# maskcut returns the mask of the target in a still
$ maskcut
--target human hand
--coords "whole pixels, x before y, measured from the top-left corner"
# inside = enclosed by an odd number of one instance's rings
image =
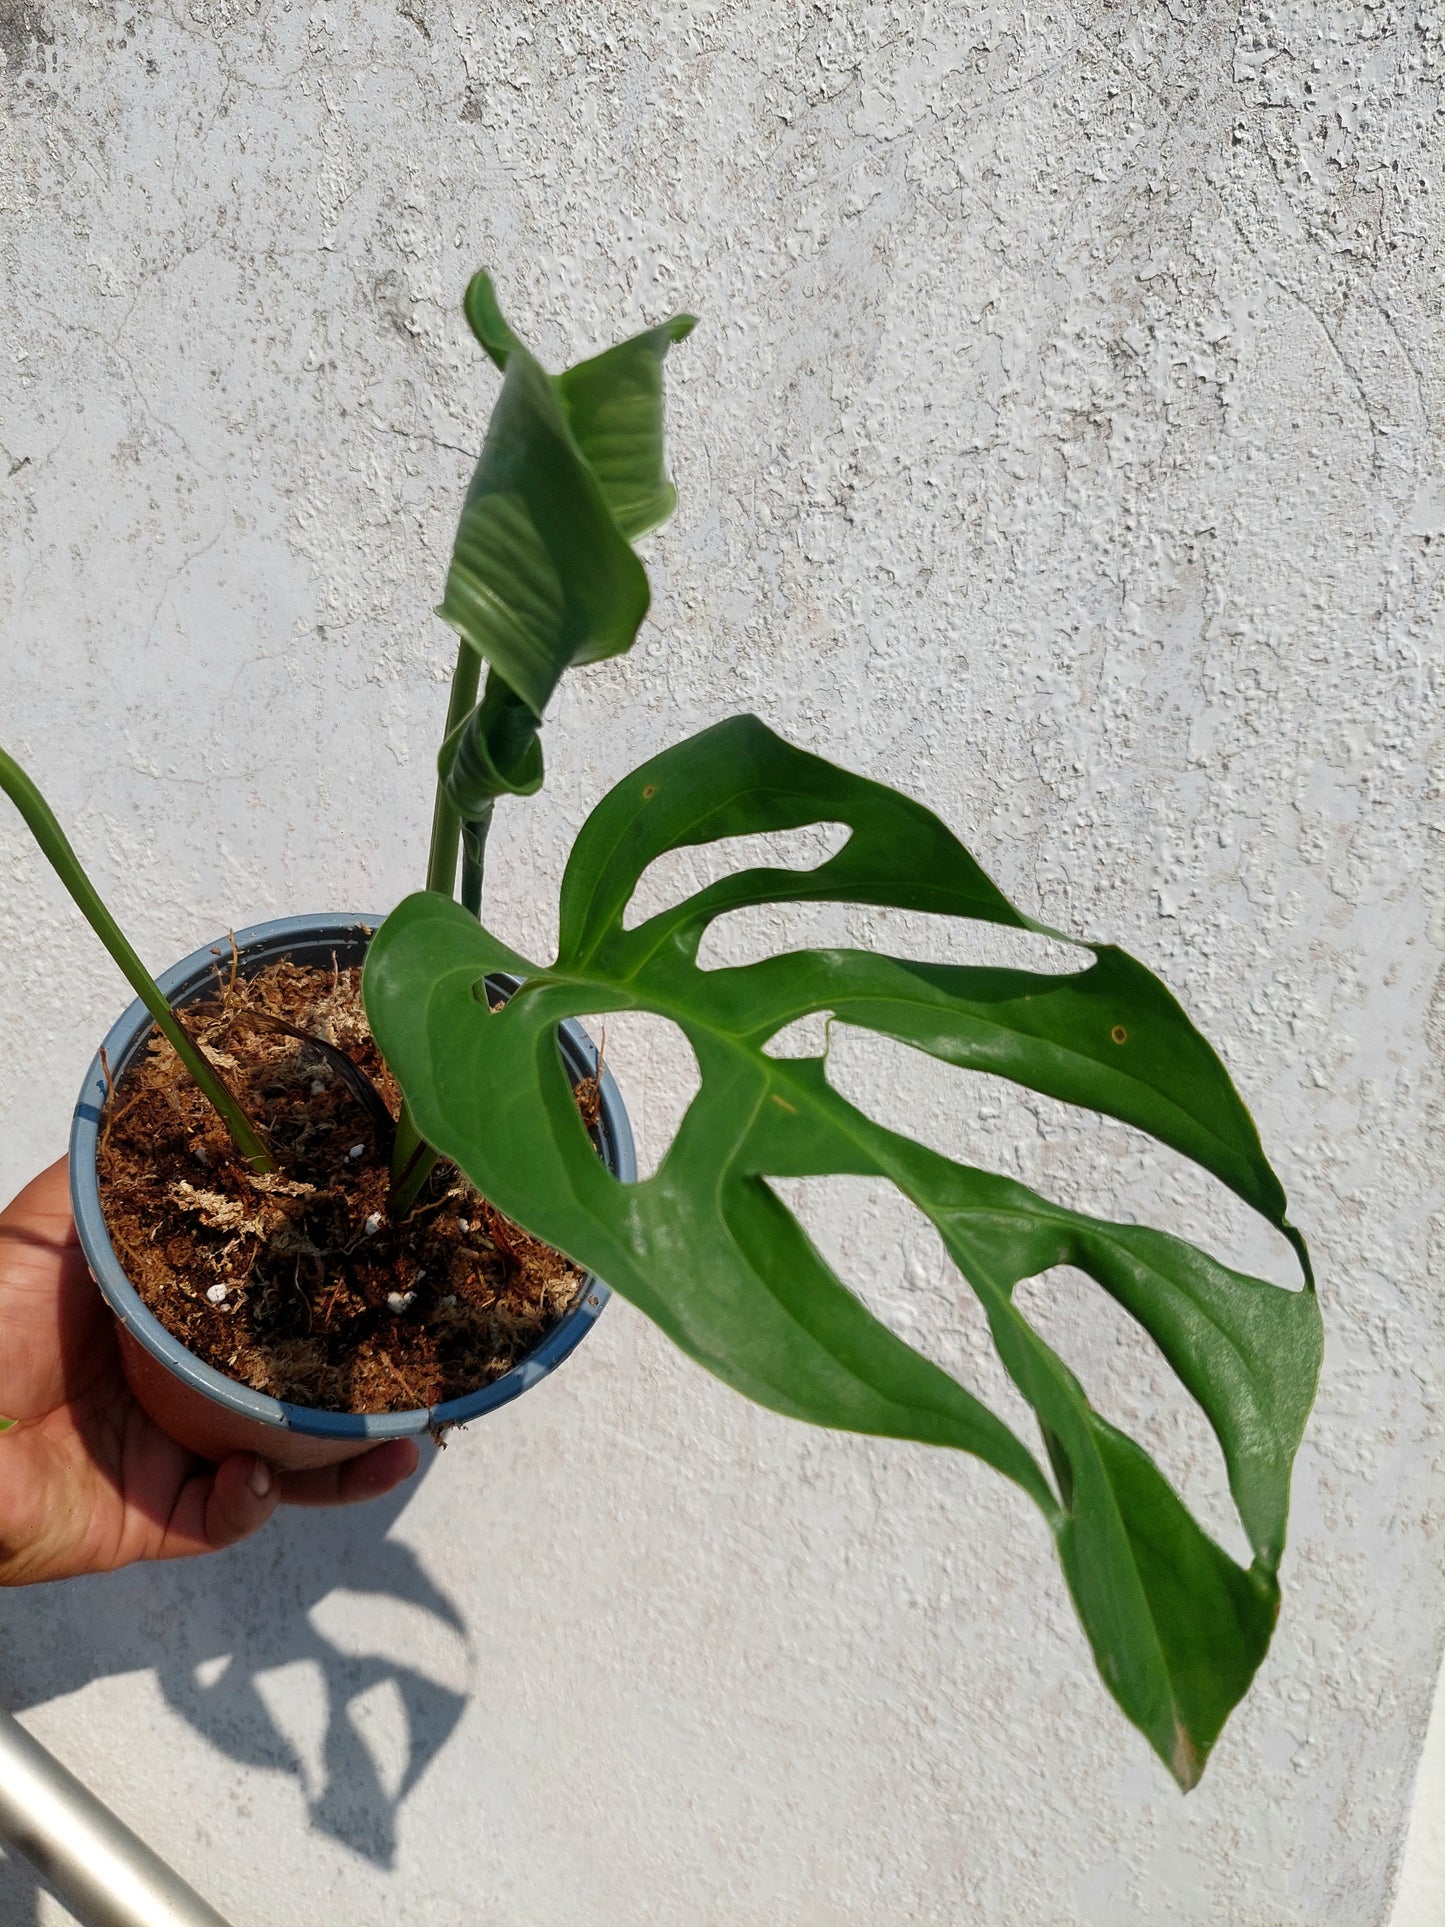
[[[123,1374],[112,1316],[88,1270],[71,1216],[66,1160],[62,1159],[32,1181],[0,1216],[0,1414],[15,1422],[0,1434],[0,1585],[16,1585],[115,1569],[140,1560],[180,1557],[220,1550],[258,1531],[280,1503],[329,1506],[380,1496],[411,1475],[419,1462],[415,1441],[393,1440],[343,1464],[314,1471],[276,1472],[252,1454],[233,1454],[215,1468],[197,1458],[163,1432],[132,1396]]]

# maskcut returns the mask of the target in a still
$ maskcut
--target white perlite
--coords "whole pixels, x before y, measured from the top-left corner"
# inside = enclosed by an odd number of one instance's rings
[[[618,1302],[554,1378],[460,1435],[398,1499],[335,1514],[289,1509],[251,1545],[5,1602],[4,1687],[30,1723],[233,1920],[454,1922],[486,1902],[501,1927],[974,1923],[982,1927],[1381,1927],[1441,1646],[1442,1301],[1425,1236],[1443,1184],[1426,1013],[1442,928],[1422,831],[1439,660],[1430,597],[1441,534],[1435,23],[1402,4],[987,7],[970,0],[558,0],[556,5],[66,6],[0,7],[4,314],[5,740],[40,780],[140,953],[160,965],[249,920],[341,904],[369,914],[420,885],[453,636],[429,615],[496,380],[457,312],[466,275],[488,263],[510,318],[553,366],[685,306],[702,322],[667,364],[679,518],[646,543],[655,609],[634,656],[578,672],[547,722],[547,788],[499,809],[489,857],[488,919],[524,953],[550,956],[564,849],[589,806],[642,757],[735,709],[927,801],[1043,922],[1123,942],[1164,975],[1237,1075],[1316,1252],[1328,1330],[1327,1368],[1299,1470],[1277,1641],[1197,1793],[1181,1800],[1094,1675],[1045,1531],[1018,1493],[956,1455],[800,1429],[724,1393]],[[1165,1223],[1284,1278],[1287,1258],[1206,1185],[1129,1135],[835,1030],[829,1070],[878,1114],[1072,1202]],[[126,995],[8,813],[0,819],[0,1156],[11,1189],[55,1156],[95,1043]],[[977,1312],[909,1211],[859,1182],[797,1187],[818,1240],[893,1324],[1013,1416]],[[1236,1549],[1218,1450],[1168,1372],[1095,1294],[1066,1272],[1020,1293],[1107,1416],[1136,1433]],[[652,1162],[681,1112],[691,1067],[666,1034],[609,1015],[607,1049]],[[703,959],[736,964],[783,937],[967,956],[939,928],[853,913],[720,925]],[[0,1918],[49,1909],[7,1860]],[[668,887],[717,873],[699,852]]]

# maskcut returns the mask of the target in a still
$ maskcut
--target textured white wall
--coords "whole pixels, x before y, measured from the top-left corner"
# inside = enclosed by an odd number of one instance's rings
[[[1041,1525],[991,1474],[952,1456],[820,1435],[747,1408],[677,1359],[621,1304],[558,1379],[456,1443],[401,1508],[281,1528],[221,1562],[8,1598],[0,1610],[0,1692],[241,1922],[945,1922],[1362,1927],[1388,1918],[1441,1641],[1441,1314],[1425,1236],[1441,1187],[1425,1016],[1442,930],[1422,832],[1435,676],[1428,590],[1445,514],[1430,437],[1441,412],[1438,227],[1426,138],[1436,103],[1438,31],[1405,4],[928,5],[714,0],[117,6],[106,0],[2,0],[4,740],[34,768],[145,954],[158,966],[226,926],[299,907],[385,907],[418,880],[451,639],[429,613],[494,384],[457,311],[466,275],[491,264],[515,322],[554,364],[682,306],[704,319],[669,367],[680,516],[651,546],[656,615],[634,656],[569,682],[548,731],[550,785],[498,838],[496,915],[528,944],[547,941],[562,848],[588,805],[640,756],[725,713],[751,706],[798,741],[926,797],[1022,903],[1049,923],[1119,940],[1162,971],[1234,1067],[1317,1253],[1330,1339],[1317,1417],[1301,1459],[1279,1637],[1198,1792],[1182,1801],[1095,1681]],[[1063,1196],[1162,1219],[1284,1279],[1285,1255],[1205,1183],[1123,1130],[854,1047],[846,1059],[882,1111]],[[0,816],[0,1177],[7,1192],[60,1148],[79,1075],[123,990],[9,817]],[[887,1198],[839,1184],[805,1200],[827,1248],[911,1338],[1001,1398],[979,1322],[924,1231]],[[1205,1427],[1109,1308],[1058,1276],[1028,1296],[1105,1411],[1137,1431],[1226,1536],[1224,1477]],[[617,1065],[655,1149],[683,1087],[666,1040],[619,1037]],[[13,1864],[0,1870],[5,1921],[58,1918]],[[807,924],[893,942],[898,930],[858,918]],[[726,955],[768,932],[722,932]]]

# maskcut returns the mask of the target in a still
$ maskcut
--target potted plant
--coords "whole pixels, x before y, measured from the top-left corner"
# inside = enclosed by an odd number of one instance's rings
[[[331,918],[239,934],[153,984],[103,909],[33,787],[6,758],[0,778],[145,1003],[87,1080],[77,1127],[75,1201],[92,1266],[125,1321],[135,1298],[97,1209],[95,1163],[121,1129],[125,1085],[154,1021],[188,1068],[209,1129],[197,1168],[170,1184],[216,1236],[297,1183],[278,1144],[228,1088],[224,997],[206,1035],[171,1008],[218,979],[233,993],[265,959],[319,963],[336,987],[364,956],[360,988],[369,1035],[323,1036],[265,1006],[252,1027],[319,1072],[308,1089],[343,1085],[371,1121],[353,1152],[384,1196],[345,1253],[382,1232],[396,1250],[427,1215],[462,1225],[458,1195],[476,1196],[493,1248],[527,1240],[571,1270],[569,1343],[595,1312],[607,1280],[700,1363],[754,1400],[802,1420],[974,1452],[1022,1488],[1042,1511],[1105,1683],[1184,1788],[1190,1787],[1265,1653],[1277,1613],[1291,1469],[1318,1379],[1322,1334],[1307,1252],[1252,1122],[1223,1065],[1161,982],[1123,951],[1050,932],[1009,903],[949,830],[918,802],[789,745],[753,717],[735,717],[661,753],[615,786],[580,829],[561,883],[559,955],[545,966],[515,953],[479,920],[488,827],[498,798],[533,794],[543,778],[539,726],[565,669],[627,650],[648,608],[647,581],[632,544],[674,506],[662,458],[662,361],[693,324],[683,315],[551,378],[505,323],[485,275],[466,292],[468,322],[504,379],[460,521],[440,612],[461,638],[443,744],[426,885],[383,919]],[[773,1057],[767,1043],[798,1018],[818,1013],[1126,1123],[1202,1165],[1292,1242],[1304,1279],[1294,1292],[1232,1270],[1172,1234],[1062,1209],[1019,1183],[960,1164],[874,1122],[829,1083],[827,1056]],[[876,1319],[838,1279],[773,1188],[774,1179],[856,1172],[889,1180],[929,1217],[985,1310],[1001,1363],[1037,1418],[1043,1454]],[[1017,1284],[1061,1263],[1086,1271],[1153,1339],[1216,1433],[1252,1558],[1241,1566],[1200,1527],[1147,1454],[1093,1411],[1083,1388],[1013,1302]],[[1078,947],[1082,967],[1066,974],[932,964],[838,948],[797,950],[739,968],[699,969],[698,945],[713,919],[745,906],[822,900],[916,910],[1048,935]],[[574,1020],[615,1011],[650,1011],[679,1025],[696,1053],[702,1084],[657,1172],[635,1183],[625,1113]],[[846,844],[815,870],[746,869],[629,928],[624,917],[643,871],[666,853],[728,836],[843,823]],[[272,1420],[270,1449],[353,1450],[376,1419],[359,1412],[255,1412]],[[143,1399],[166,1382],[216,1389],[178,1344],[148,1344],[137,1320],[130,1353]],[[313,1245],[293,1278],[297,1305],[314,1319],[334,1283]],[[393,1290],[371,1314],[417,1324],[421,1299]],[[384,1418],[412,1427],[459,1415],[440,1403]],[[516,1390],[554,1361],[541,1349],[511,1366]]]

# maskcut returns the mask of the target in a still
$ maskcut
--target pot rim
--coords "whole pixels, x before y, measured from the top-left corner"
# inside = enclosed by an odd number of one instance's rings
[[[431,1407],[381,1414],[339,1413],[280,1400],[232,1380],[191,1353],[145,1306],[113,1248],[102,1214],[96,1158],[100,1125],[109,1085],[101,1054],[118,1080],[153,1028],[151,1016],[137,998],[112,1025],[86,1074],[72,1119],[69,1150],[72,1209],[88,1265],[113,1312],[138,1343],[186,1384],[238,1415],[270,1427],[331,1439],[379,1441],[467,1423],[508,1403],[553,1371],[588,1333],[611,1294],[607,1286],[588,1274],[574,1305],[531,1353],[490,1384]],[[384,918],[348,913],[319,913],[262,921],[233,933],[237,950],[284,956],[299,939],[371,936]],[[607,1165],[619,1180],[632,1183],[637,1175],[635,1149],[626,1111],[613,1077],[604,1064],[599,1079],[600,1125]],[[196,996],[232,948],[228,934],[188,955],[156,979],[163,994],[182,1005]],[[574,1019],[559,1026],[563,1055],[577,1075],[597,1074],[597,1047]]]

